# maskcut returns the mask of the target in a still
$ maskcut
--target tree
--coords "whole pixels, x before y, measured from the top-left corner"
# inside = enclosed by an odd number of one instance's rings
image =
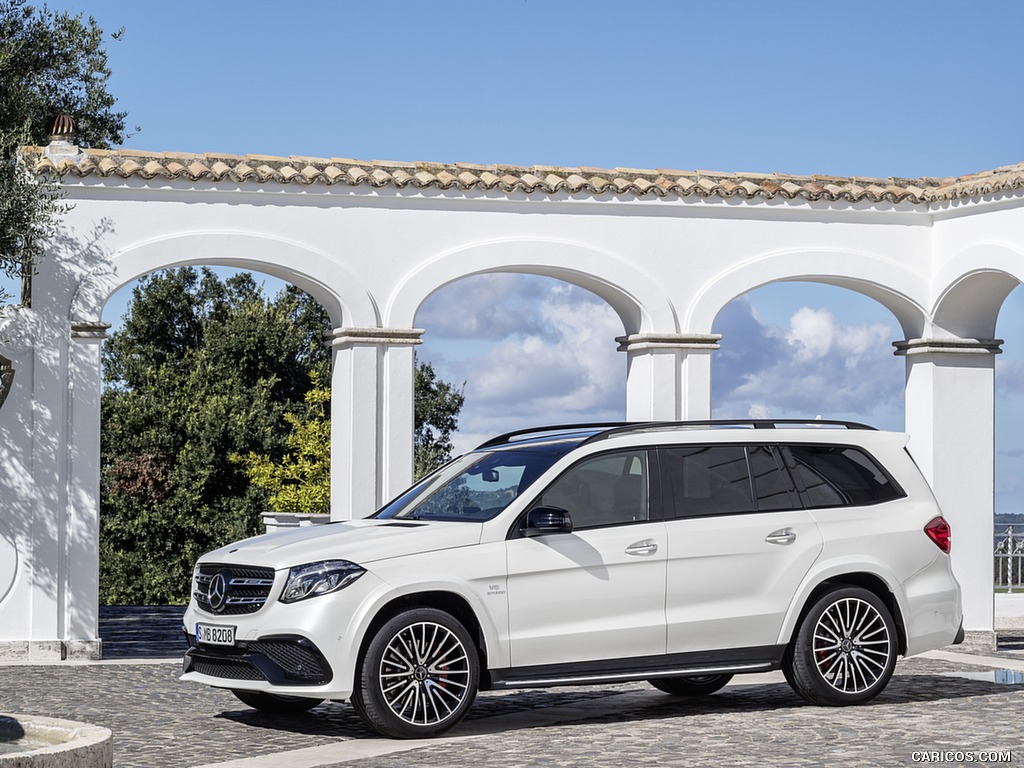
[[[105,147],[123,142],[126,113],[114,111],[115,98],[106,90],[110,74],[102,31],[94,19],[27,5],[25,0],[0,0],[0,268],[10,277],[22,277],[22,304],[31,302],[31,276],[44,251],[44,245],[66,208],[62,203],[58,179],[32,175],[22,147],[47,143],[51,122],[61,113],[75,117],[79,145]],[[120,30],[111,39],[120,38]]]
[[[464,389],[457,390],[449,383],[438,378],[430,363],[420,363],[416,366],[414,383],[415,401],[414,464],[416,479],[424,476],[449,460],[453,449],[451,436],[457,429],[459,413],[464,402]]]
[[[244,456],[236,455],[231,460],[244,466],[246,473],[253,484],[270,492],[269,505],[279,513],[329,513],[330,493],[330,425],[328,413],[330,389],[320,384],[320,376],[314,374],[312,387],[306,395],[307,412],[304,417],[291,412],[283,417],[292,429],[286,441],[288,450],[280,460],[253,452]],[[430,363],[417,363],[414,376],[415,429],[414,436],[414,473],[418,480],[449,460],[453,449],[451,435],[457,428],[458,416],[464,401],[463,391],[438,378]]]
[[[320,383],[320,377],[315,373],[311,376],[312,386],[305,396],[307,411],[303,417],[295,413],[285,413],[284,418],[291,430],[286,439],[287,452],[279,461],[252,451],[243,456],[237,454],[231,457],[233,461],[242,465],[251,483],[269,492],[269,506],[278,513],[300,513],[325,514],[330,512],[330,421],[329,414],[330,388]]]
[[[212,271],[180,268],[145,277],[134,290],[122,329],[112,335],[103,348],[105,389],[102,396],[100,582],[101,599],[108,603],[162,603],[187,601],[193,563],[203,552],[262,531],[261,516],[269,508],[293,513],[329,510],[330,451],[329,392],[330,354],[322,339],[331,326],[325,310],[311,297],[291,285],[269,301],[250,274],[239,274],[222,281]],[[447,460],[464,395],[436,376],[428,363],[416,366],[416,465],[421,471]]]
[[[285,454],[289,414],[306,412],[305,398],[313,372],[327,363],[327,352],[322,343],[313,348],[295,317],[314,303],[291,289],[268,301],[251,276],[243,273],[222,281],[208,270],[177,269],[144,278],[135,289],[123,326],[103,347],[105,388],[102,398],[101,478],[101,599],[116,603],[162,603],[187,601],[192,565],[201,553],[233,540],[261,532],[261,514],[267,507],[267,491],[250,484],[242,468],[228,457],[253,452],[278,458]]]

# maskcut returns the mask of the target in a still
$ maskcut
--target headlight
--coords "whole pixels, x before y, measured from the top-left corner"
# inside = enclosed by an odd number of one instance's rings
[[[330,560],[306,564],[291,568],[283,591],[279,599],[282,603],[292,603],[311,597],[335,592],[349,585],[365,573],[365,569],[351,562],[340,560]]]

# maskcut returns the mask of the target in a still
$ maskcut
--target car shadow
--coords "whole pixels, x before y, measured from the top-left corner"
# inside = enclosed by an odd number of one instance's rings
[[[803,701],[784,683],[730,686],[712,695],[687,698],[676,697],[651,689],[543,689],[493,695],[481,694],[465,720],[447,735],[454,737],[509,732],[530,728],[585,724],[639,722],[671,718],[768,713],[804,709],[818,711],[822,708]],[[1015,686],[938,674],[914,674],[894,677],[884,692],[870,702],[833,711],[853,714],[878,707],[951,701],[971,708],[970,700],[981,697],[1002,696],[1024,689],[1024,685]],[[248,726],[309,735],[350,739],[380,738],[365,726],[348,703],[328,702],[304,714],[272,715],[249,709],[226,711],[214,716]],[[558,716],[562,707],[566,707],[564,719]],[[586,704],[586,713],[581,711],[580,704]]]

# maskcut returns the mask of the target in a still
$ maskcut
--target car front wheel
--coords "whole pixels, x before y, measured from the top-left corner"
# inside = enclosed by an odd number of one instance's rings
[[[884,689],[892,675],[898,651],[898,640],[894,621],[888,608],[876,595],[859,587],[843,587],[829,591],[816,600],[801,622],[783,662],[786,678],[797,693],[807,701],[825,706],[839,706],[869,701]]]
[[[351,702],[363,721],[380,734],[394,738],[425,738],[445,732],[460,722],[474,701],[479,681],[479,660],[472,638],[463,625],[448,613],[433,608],[420,608],[401,613],[384,624],[370,640],[358,672]]]

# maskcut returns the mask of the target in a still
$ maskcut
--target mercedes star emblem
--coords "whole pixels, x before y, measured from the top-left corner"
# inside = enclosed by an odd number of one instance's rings
[[[224,609],[226,601],[228,582],[223,571],[216,574],[210,582],[207,594],[208,603],[213,611],[219,613]]]

